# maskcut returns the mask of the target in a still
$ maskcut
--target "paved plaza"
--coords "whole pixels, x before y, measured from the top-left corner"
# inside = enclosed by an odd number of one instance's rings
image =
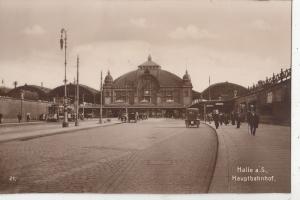
[[[236,126],[228,125],[229,126],[222,125],[217,130],[219,145],[217,163],[213,180],[210,189],[209,193],[289,193],[291,190],[291,179],[290,175],[291,171],[291,128],[287,126],[281,126],[265,124],[260,124],[255,136],[250,136],[247,123],[242,123],[241,128],[237,130]],[[270,180],[261,180],[239,179],[237,178],[252,177],[252,178],[257,177],[268,177]],[[246,171],[239,170],[240,168],[247,169]],[[254,169],[251,173],[249,169]],[[256,168],[259,172],[254,172]]]
[[[57,134],[45,137],[34,137],[30,139],[10,141],[0,144],[0,154],[1,159],[0,166],[1,173],[0,184],[1,193],[40,192],[88,192],[111,193],[204,193],[208,191],[216,159],[217,141],[215,131],[203,124],[199,129],[195,128],[186,129],[183,120],[150,119],[136,123],[129,123],[83,130],[65,134]]]
[[[116,118],[101,125],[95,120],[83,121],[79,127],[72,126],[62,129],[60,123],[47,123],[34,125],[1,127],[0,132],[0,193],[57,192],[121,193],[226,193],[251,193],[268,192],[285,193],[290,192],[290,127],[260,124],[256,136],[251,136],[248,132],[248,125],[244,122],[239,130],[233,125],[222,125],[219,129],[215,130],[212,124],[201,123],[200,128],[185,128],[184,120],[166,119],[150,119],[133,123],[120,123]],[[252,180],[256,177],[267,177],[267,180]]]

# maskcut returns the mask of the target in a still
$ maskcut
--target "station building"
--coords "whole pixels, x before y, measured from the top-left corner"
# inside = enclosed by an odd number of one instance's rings
[[[114,80],[109,71],[104,80],[103,90],[104,98],[104,112],[114,115],[122,110],[132,110],[140,112],[147,112],[151,116],[155,117],[166,116],[172,116],[177,117],[181,116],[187,106],[189,106],[192,102],[193,92],[192,88],[193,88],[190,76],[187,71],[185,73],[182,78],[168,71],[163,70],[161,66],[153,61],[149,54],[147,61],[139,65],[136,70],[131,71],[119,77]]]

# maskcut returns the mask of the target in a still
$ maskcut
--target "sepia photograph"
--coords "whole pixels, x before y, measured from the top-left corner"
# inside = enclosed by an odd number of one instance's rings
[[[292,44],[292,0],[88,0],[84,1],[76,0],[0,0],[0,195],[29,194],[43,193],[102,194],[222,194],[291,193],[291,110]]]

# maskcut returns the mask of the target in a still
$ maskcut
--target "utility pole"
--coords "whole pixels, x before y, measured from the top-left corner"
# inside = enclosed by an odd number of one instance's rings
[[[103,90],[102,85],[102,70],[101,70],[100,85],[100,112],[99,123],[102,124],[102,94]]]
[[[209,77],[209,89],[208,87],[209,91],[209,100],[211,100],[210,85],[210,75]]]
[[[79,126],[79,120],[78,122],[79,112],[79,56],[77,56],[77,78],[76,93],[76,98],[75,96],[76,102],[76,115],[75,122],[75,126]]]
[[[64,120],[62,126],[63,127],[68,127],[69,125],[68,120],[67,103],[67,89],[66,82],[67,84],[66,74],[66,70],[67,62],[66,58],[67,44],[67,32],[63,27],[61,30],[61,35],[60,44],[61,50],[65,50],[64,54],[65,58],[64,66],[65,66],[64,83]],[[63,36],[64,33],[64,38]]]
[[[83,102],[83,119],[84,121],[85,113],[85,104],[84,99],[85,101],[84,96],[85,96],[83,92],[82,98]]]

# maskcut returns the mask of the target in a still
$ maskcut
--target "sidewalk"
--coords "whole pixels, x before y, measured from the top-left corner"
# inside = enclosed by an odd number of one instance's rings
[[[39,121],[35,120],[35,121],[24,122],[24,121],[19,123],[17,122],[8,122],[2,123],[0,124],[0,128],[2,127],[6,127],[19,126],[32,125],[41,124],[48,123],[45,121]]]
[[[209,192],[213,193],[289,193],[291,189],[291,179],[290,175],[291,171],[291,149],[291,128],[286,126],[281,126],[265,124],[260,124],[255,136],[251,136],[248,132],[248,127],[247,123],[243,123],[240,129],[237,129],[236,126],[228,125],[229,126],[222,125],[216,131],[218,136],[219,144],[218,154],[216,166]],[[210,126],[214,127],[212,122]]]
[[[62,128],[60,124],[55,127],[51,128],[47,128],[45,125],[45,129],[34,130],[30,130],[20,131],[13,132],[11,131],[7,133],[0,134],[0,144],[4,142],[6,142],[14,140],[26,140],[34,138],[42,137],[52,135],[71,132],[76,131],[99,127],[112,125],[122,123],[118,120],[113,118],[109,123],[106,119],[104,119],[102,124],[98,124],[98,120],[82,121],[80,121],[79,126],[74,126],[74,123],[70,123],[68,127]]]

